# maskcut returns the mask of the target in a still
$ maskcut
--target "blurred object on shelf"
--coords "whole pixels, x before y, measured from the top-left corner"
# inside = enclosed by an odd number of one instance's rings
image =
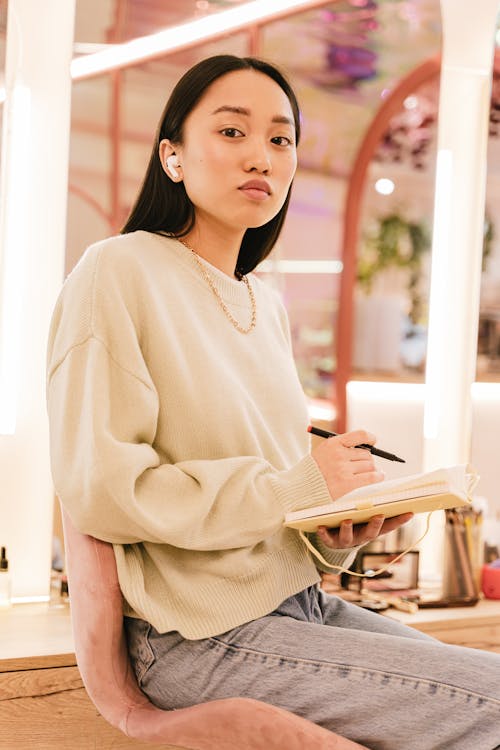
[[[340,594],[338,593],[343,590],[340,582],[340,574],[330,573],[321,572],[321,582],[320,586],[326,593],[333,594]]]
[[[500,548],[496,545],[492,545],[488,543],[485,543],[484,551],[484,555],[485,563],[490,563],[495,561],[498,557],[500,553]]]
[[[500,559],[497,559],[492,562],[482,567],[481,576],[481,589],[487,599],[500,599]]]
[[[52,570],[51,572],[50,585],[50,590],[49,609],[57,609],[67,607],[69,603],[69,595],[67,574],[62,571]]]
[[[478,369],[482,368],[491,371],[500,372],[500,305],[494,307],[492,306],[482,308],[480,312],[479,322],[478,339]]]
[[[306,395],[315,400],[323,400],[331,402],[333,395],[333,379],[336,366],[334,355],[334,333],[336,304],[332,300],[322,299],[289,299],[288,306],[294,354],[297,370]]]
[[[483,552],[483,562],[486,564],[494,562],[500,555],[500,508],[490,507],[490,504],[483,498],[483,515],[484,515],[482,536],[484,541]]]
[[[419,551],[411,550],[397,560],[402,551],[367,551],[366,546],[359,550],[353,563],[349,569],[358,575],[350,575],[344,572],[338,577],[341,588],[345,590],[361,592],[370,590],[380,592],[401,593],[417,595],[419,585]],[[388,568],[374,577],[372,576],[384,567]],[[366,574],[366,578],[358,574]],[[333,581],[329,581],[329,585],[333,585]]]
[[[386,608],[392,607],[398,610],[412,614],[417,613],[419,606],[415,601],[405,596],[398,596],[385,593],[376,593],[370,590],[362,589],[361,593],[362,601],[365,600],[382,604]]]
[[[483,560],[483,549],[481,529],[482,523],[482,511],[476,511],[473,507],[466,507],[446,510],[444,567],[443,580],[443,596],[455,598],[462,596],[473,598],[478,596],[480,572]]]
[[[356,571],[360,573],[376,574],[379,569],[389,566],[387,570],[371,579],[363,579],[363,588],[380,591],[392,591],[418,588],[419,552],[415,550],[410,551],[397,560],[402,551],[384,552],[373,552],[361,549],[356,558]]]
[[[410,319],[406,318],[403,322],[403,333],[400,345],[400,350],[401,362],[406,368],[423,372],[425,364],[427,341],[427,329],[422,325],[412,323]]]
[[[355,317],[353,351],[353,367],[360,370],[389,373],[397,373],[401,367],[400,352],[401,333],[403,318],[404,301],[400,295],[368,295],[358,292],[355,297]]]
[[[51,566],[52,570],[62,572],[64,568],[64,554],[63,543],[60,537],[54,535],[52,539],[52,559]]]

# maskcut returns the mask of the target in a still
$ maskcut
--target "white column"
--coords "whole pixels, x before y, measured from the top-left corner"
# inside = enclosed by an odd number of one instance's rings
[[[424,469],[467,462],[470,456],[471,436],[471,386],[475,378],[485,195],[487,145],[494,39],[499,0],[441,0],[443,36],[434,222],[424,418]],[[423,562],[432,568],[438,565],[441,547],[439,529],[443,521],[440,514],[434,520],[433,529],[422,545]]]
[[[50,473],[45,395],[45,352],[50,315],[63,277],[65,242],[71,87],[70,68],[76,0],[8,0],[6,66],[6,101],[4,107],[0,185],[0,517],[0,543],[7,546],[13,582],[13,597],[48,597],[52,536],[53,489]]]

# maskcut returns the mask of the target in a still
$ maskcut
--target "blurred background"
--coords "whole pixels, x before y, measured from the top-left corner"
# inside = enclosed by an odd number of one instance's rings
[[[346,197],[360,148],[377,113],[407,75],[441,52],[441,26],[439,0],[338,0],[319,7],[122,70],[73,83],[66,273],[70,270],[88,244],[120,229],[144,174],[157,121],[173,85],[186,69],[202,58],[216,53],[253,54],[276,62],[292,80],[302,105],[304,133],[288,222],[276,250],[261,273],[282,292],[290,317],[295,354],[301,380],[319,415],[333,421],[336,415],[335,378],[339,355],[337,337]],[[352,377],[418,382],[424,379],[429,267],[434,194],[436,131],[439,97],[439,67],[434,74],[400,100],[396,113],[387,119],[362,181],[357,232],[357,280],[350,292],[354,313]],[[80,55],[245,3],[241,0],[77,0],[74,55]],[[500,96],[495,84],[492,98],[484,245],[484,264],[477,366],[477,379],[498,380],[500,373],[500,202],[498,123],[500,119]]]

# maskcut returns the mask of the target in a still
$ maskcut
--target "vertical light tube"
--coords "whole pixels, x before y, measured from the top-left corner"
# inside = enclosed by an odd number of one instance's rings
[[[471,385],[475,378],[486,176],[487,144],[494,42],[499,0],[478,0],[474,4],[452,0],[441,0],[443,31],[443,44],[438,131],[438,156],[435,190],[435,206],[432,256],[424,429],[424,462],[426,470],[440,465],[464,462],[469,459],[471,431]]]
[[[424,469],[429,470],[441,466],[467,462],[470,456],[471,434],[471,386],[475,378],[486,176],[487,144],[495,29],[500,0],[478,0],[474,3],[454,0],[441,0],[443,41],[438,129],[438,157],[435,192],[434,234],[433,238],[425,400],[424,407]],[[424,570],[441,569],[442,519],[436,516],[430,533],[421,546]]]
[[[0,205],[0,246],[2,250],[0,272],[1,287],[0,304],[0,435],[14,435],[16,425],[21,342],[20,338],[25,269],[25,253],[16,251],[26,246],[25,226],[23,215],[24,186],[28,154],[27,145],[30,139],[31,93],[26,86],[18,84],[12,90],[8,110],[5,114],[5,123],[2,144],[2,166],[0,195],[4,197]]]
[[[50,317],[63,275],[65,247],[71,88],[70,66],[72,54],[75,0],[47,0],[41,5],[33,0],[8,0],[6,71],[6,99],[4,108],[0,189],[0,469],[2,478],[0,495],[1,543],[8,546],[14,599],[48,597],[52,538],[53,489],[50,472],[45,394],[45,351]]]
[[[439,252],[438,248],[448,248],[450,244],[450,228],[452,219],[451,193],[453,178],[453,155],[449,149],[440,149],[437,154],[433,243],[435,251],[432,255],[430,310],[432,317],[432,326],[429,326],[427,351],[426,382],[432,385],[427,387],[427,397],[425,401],[424,436],[427,441],[437,436],[443,415],[440,389],[431,386],[438,383],[441,369],[445,363],[446,355],[442,348],[442,343],[446,330],[447,321],[445,314],[448,303],[447,294],[449,288],[447,283],[443,284],[442,280],[447,278],[447,266],[448,258],[446,252]],[[430,457],[427,453],[426,460],[430,464]]]

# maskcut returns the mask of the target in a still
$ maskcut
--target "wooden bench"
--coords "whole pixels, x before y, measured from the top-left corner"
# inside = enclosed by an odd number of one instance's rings
[[[87,695],[82,683],[74,655],[69,605],[51,608],[46,604],[22,604],[0,612],[0,750],[79,750],[98,750],[166,749],[162,746],[135,742],[113,728],[99,715]],[[387,615],[432,635],[445,642],[500,652],[500,601],[484,600],[474,607],[421,610],[413,616],[391,609]]]

